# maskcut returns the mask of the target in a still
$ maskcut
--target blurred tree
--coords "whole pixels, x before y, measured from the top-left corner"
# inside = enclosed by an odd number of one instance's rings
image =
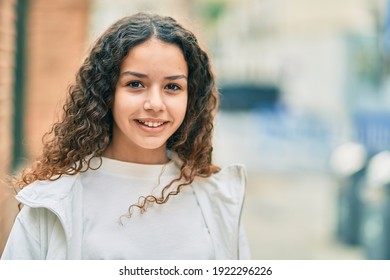
[[[220,0],[210,0],[206,1],[200,1],[198,5],[197,12],[197,16],[205,21],[206,24],[211,25],[215,23],[223,14],[226,9],[228,3],[226,1]]]

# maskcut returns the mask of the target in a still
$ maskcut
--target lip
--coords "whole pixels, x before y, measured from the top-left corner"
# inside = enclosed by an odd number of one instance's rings
[[[149,133],[158,133],[163,131],[166,127],[166,125],[170,122],[162,119],[146,118],[140,118],[138,119],[134,119],[134,121],[139,128],[143,131]],[[144,124],[145,122],[148,123],[155,123],[153,124],[162,123],[159,125],[154,127],[152,126],[148,126]]]
[[[155,118],[137,118],[139,119],[134,119],[135,121],[150,122],[168,122],[167,120]]]

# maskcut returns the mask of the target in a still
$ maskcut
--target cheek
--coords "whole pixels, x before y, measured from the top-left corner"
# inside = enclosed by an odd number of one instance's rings
[[[117,94],[115,97],[113,104],[113,114],[117,117],[126,117],[133,112],[134,112],[137,106],[137,99],[133,98],[130,97],[125,94]]]
[[[116,120],[117,120],[123,116],[123,114],[126,110],[124,104],[126,103],[122,103],[117,100],[116,100],[113,105],[113,114]]]
[[[181,121],[183,121],[185,117],[187,109],[188,98],[187,94],[186,94],[181,101],[177,104],[176,103],[178,110],[178,114],[180,114]]]

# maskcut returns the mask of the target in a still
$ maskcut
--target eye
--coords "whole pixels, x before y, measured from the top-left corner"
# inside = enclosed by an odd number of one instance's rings
[[[168,84],[166,87],[168,90],[177,91],[181,89],[181,87],[176,84]]]
[[[141,82],[139,81],[132,81],[130,82],[126,85],[132,88],[142,88],[143,86]]]

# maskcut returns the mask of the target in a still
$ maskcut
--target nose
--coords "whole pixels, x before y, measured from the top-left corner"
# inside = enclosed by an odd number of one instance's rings
[[[154,87],[149,90],[148,90],[144,104],[144,109],[147,110],[151,110],[157,112],[165,110],[165,104],[163,98],[163,94],[162,92],[159,88],[155,87]]]

